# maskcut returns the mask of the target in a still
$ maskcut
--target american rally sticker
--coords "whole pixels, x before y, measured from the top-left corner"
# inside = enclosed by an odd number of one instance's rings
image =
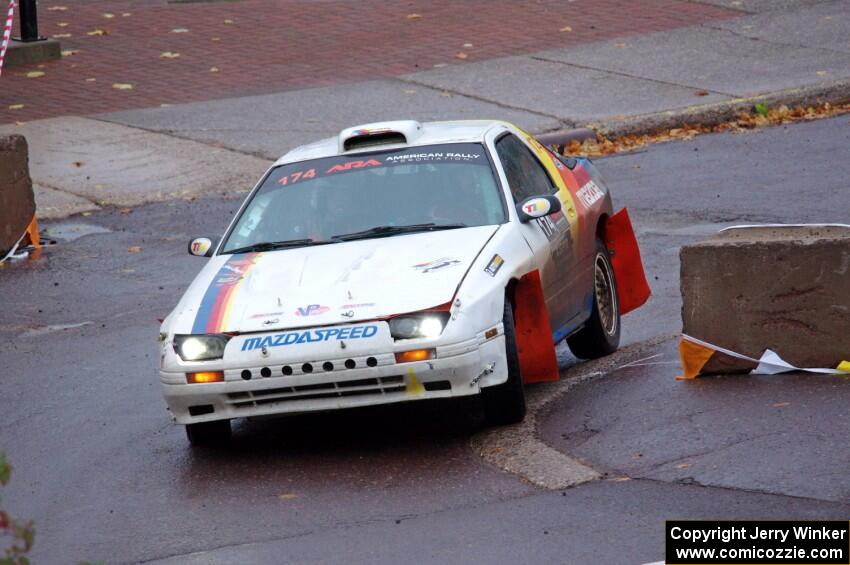
[[[604,196],[603,192],[595,182],[590,180],[575,193],[585,206],[589,208]]]

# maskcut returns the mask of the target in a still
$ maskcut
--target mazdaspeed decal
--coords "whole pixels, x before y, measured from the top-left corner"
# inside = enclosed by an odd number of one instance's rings
[[[297,344],[315,343],[336,340],[368,339],[376,335],[378,331],[378,325],[320,329],[287,332],[263,337],[252,337],[246,338],[240,350],[245,351],[272,347],[287,346]]]
[[[249,253],[230,256],[228,260],[220,269],[205,292],[195,318],[192,330],[192,334],[219,333],[225,331],[233,300],[247,275],[254,266],[260,257],[261,253]]]

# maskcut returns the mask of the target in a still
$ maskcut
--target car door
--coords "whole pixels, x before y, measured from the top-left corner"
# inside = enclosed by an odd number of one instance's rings
[[[571,272],[575,263],[573,236],[566,206],[564,211],[530,221],[521,225],[521,231],[531,247],[540,266],[541,282],[552,328],[556,338],[563,337],[559,335],[581,311],[581,296],[571,292]],[[509,132],[496,139],[495,147],[516,205],[531,196],[557,195],[562,199],[559,187],[526,142],[513,133]]]

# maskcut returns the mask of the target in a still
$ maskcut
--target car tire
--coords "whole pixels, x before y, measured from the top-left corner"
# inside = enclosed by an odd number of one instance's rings
[[[594,359],[607,355],[616,351],[619,345],[621,324],[615,276],[610,260],[610,254],[603,241],[597,239],[597,247],[593,262],[594,282],[594,296],[591,314],[583,328],[566,339],[570,349],[575,356],[582,359]]]
[[[485,416],[488,423],[496,426],[512,424],[520,422],[524,419],[526,412],[526,403],[520,368],[516,339],[513,309],[510,302],[506,297],[505,302],[503,319],[508,377],[507,382],[482,389]]]
[[[216,420],[218,421],[204,422],[185,425],[187,437],[191,445],[196,446],[212,446],[224,444],[231,438],[231,425],[229,420]]]

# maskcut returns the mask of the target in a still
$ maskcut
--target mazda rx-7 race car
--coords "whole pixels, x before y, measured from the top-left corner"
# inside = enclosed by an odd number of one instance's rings
[[[276,161],[246,199],[222,238],[196,238],[189,243],[190,254],[211,257],[161,327],[160,376],[168,409],[194,444],[214,443],[230,436],[230,419],[482,394],[486,418],[493,424],[515,423],[525,417],[524,383],[558,379],[554,346],[565,339],[577,358],[595,358],[612,352],[619,346],[620,315],[642,304],[649,295],[635,238],[625,210],[615,215],[607,186],[589,160],[557,156],[519,128],[499,121],[437,122],[394,121],[351,127],[332,138],[295,149]]]

